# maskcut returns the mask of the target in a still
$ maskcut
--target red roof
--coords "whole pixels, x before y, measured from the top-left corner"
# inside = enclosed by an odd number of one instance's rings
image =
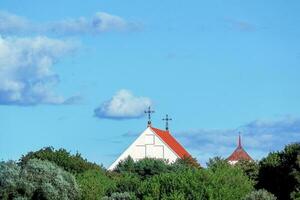
[[[249,161],[253,160],[249,155],[243,148],[241,144],[241,138],[239,135],[238,146],[235,150],[227,159],[229,161],[233,161],[244,160]]]
[[[191,157],[191,155],[185,150],[183,146],[182,147],[178,141],[171,135],[169,131],[166,131],[151,127],[150,127],[158,136],[160,138],[177,154],[180,158]]]

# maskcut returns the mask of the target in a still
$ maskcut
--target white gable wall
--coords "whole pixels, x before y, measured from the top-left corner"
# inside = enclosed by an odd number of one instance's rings
[[[136,161],[147,157],[150,158],[165,159],[169,161],[170,162],[174,162],[179,156],[163,141],[156,135],[154,131],[153,131],[148,127],[121,155],[108,169],[108,170],[112,170],[116,167],[119,162],[125,159],[129,156],[133,158]]]

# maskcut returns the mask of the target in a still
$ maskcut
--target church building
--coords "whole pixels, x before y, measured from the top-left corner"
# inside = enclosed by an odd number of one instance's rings
[[[166,123],[166,130],[162,130],[157,128],[154,128],[151,123],[151,117],[150,115],[152,112],[149,107],[148,111],[144,111],[148,114],[149,121],[148,122],[148,126],[137,138],[119,157],[107,170],[113,170],[117,166],[119,162],[125,159],[129,156],[136,161],[140,159],[146,158],[150,158],[163,159],[168,161],[171,163],[175,161],[179,158],[191,157],[190,155],[186,150],[172,135],[168,129],[168,121],[171,120],[167,115],[165,119]]]
[[[238,145],[234,152],[226,159],[229,163],[229,164],[233,165],[237,163],[237,162],[242,160],[249,161],[253,161],[253,160],[249,155],[244,149],[242,146],[241,140],[241,136],[239,135],[238,141]]]

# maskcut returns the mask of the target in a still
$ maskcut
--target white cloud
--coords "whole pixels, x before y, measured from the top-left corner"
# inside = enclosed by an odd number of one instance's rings
[[[25,32],[29,31],[32,27],[31,28],[31,23],[26,19],[23,17],[18,16],[7,12],[2,12],[4,11],[0,12],[0,33],[8,33],[21,32]]]
[[[203,164],[209,160],[207,159],[216,156],[220,156],[225,158],[229,156],[237,146],[237,139],[239,131],[241,130],[243,145],[247,152],[255,159],[259,159],[266,155],[271,151],[276,151],[281,149],[286,145],[293,142],[300,142],[300,118],[285,117],[277,120],[257,120],[241,126],[235,129],[221,130],[207,130],[203,129],[182,131],[174,133],[176,138],[181,141],[183,145],[189,149],[193,155],[197,157],[199,161]]]
[[[76,48],[73,43],[56,39],[50,39],[46,37],[24,38],[18,38],[12,37],[4,38],[0,36],[0,104],[15,105],[25,105],[48,104],[56,104],[71,103],[75,98],[67,99],[54,93],[52,89],[59,81],[59,75],[52,71],[52,66],[64,56],[72,51]]]
[[[94,16],[90,18],[84,17],[64,19],[56,21],[41,23],[35,23],[31,22],[25,18],[20,16],[15,15],[7,12],[0,12],[0,33],[6,33],[13,34],[26,33],[30,34],[34,33],[39,34],[43,33],[44,34],[48,33],[61,34],[70,34],[68,35],[77,34],[97,34],[105,32],[114,31],[125,31],[136,30],[140,28],[139,24],[133,22],[129,22],[122,18],[118,16],[109,14],[104,12],[97,12]]]
[[[134,25],[125,21],[125,20],[118,16],[111,15],[107,13],[102,12],[98,12],[94,17],[92,20],[93,27],[99,32],[115,30],[125,30],[129,28],[130,28],[131,25]]]
[[[96,108],[94,112],[95,112],[95,116],[101,118],[118,119],[122,119],[139,118],[143,116],[144,116],[144,109],[145,111],[149,105],[150,107],[152,103],[150,99],[146,97],[137,97],[133,95],[130,91],[124,89],[119,91],[108,101],[103,102],[100,107]]]

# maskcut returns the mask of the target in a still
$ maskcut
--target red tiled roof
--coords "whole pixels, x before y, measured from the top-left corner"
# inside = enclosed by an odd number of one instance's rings
[[[229,161],[233,161],[244,160],[249,161],[253,160],[249,155],[243,148],[241,144],[241,137],[239,136],[238,142],[238,146],[235,150],[227,159]]]
[[[245,150],[241,147],[239,149],[239,147],[226,159],[229,161],[247,160],[248,161],[253,160]]]
[[[150,127],[168,146],[181,158],[187,157],[191,157],[191,156],[184,148],[184,147],[179,144],[175,138],[171,135],[169,131],[166,131],[151,127]]]

